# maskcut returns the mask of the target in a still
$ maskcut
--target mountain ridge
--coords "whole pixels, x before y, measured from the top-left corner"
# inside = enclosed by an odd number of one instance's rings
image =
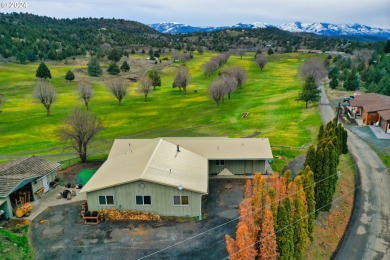
[[[390,29],[386,29],[367,26],[356,23],[350,24],[336,24],[319,22],[317,23],[304,23],[296,21],[298,22],[285,23],[278,25],[273,25],[261,22],[249,23],[238,23],[234,25],[228,26],[193,26],[186,24],[175,22],[169,22],[150,24],[148,25],[161,33],[180,34],[203,32],[208,32],[227,29],[245,29],[266,28],[275,27],[282,30],[292,32],[314,33],[314,34],[326,36],[368,36],[385,39],[390,39]]]

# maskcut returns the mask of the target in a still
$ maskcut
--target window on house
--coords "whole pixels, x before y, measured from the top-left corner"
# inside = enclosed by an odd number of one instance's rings
[[[225,161],[223,160],[216,160],[215,164],[217,165],[215,166],[224,166],[225,165]]]
[[[173,201],[174,201],[174,205],[176,206],[185,205],[189,205],[189,196],[174,196]]]
[[[110,195],[103,195],[98,197],[99,203],[99,205],[114,205],[114,197]]]
[[[151,205],[151,196],[136,196],[136,205]]]

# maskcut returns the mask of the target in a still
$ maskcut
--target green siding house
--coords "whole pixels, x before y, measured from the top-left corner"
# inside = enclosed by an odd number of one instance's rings
[[[163,216],[201,216],[202,196],[208,194],[208,179],[210,175],[251,175],[257,172],[266,173],[265,166],[267,160],[272,159],[272,154],[268,139],[262,138],[232,138],[222,137],[190,138],[171,138],[141,139],[119,139],[115,140],[107,160],[99,169],[81,191],[86,193],[89,210],[98,210],[106,208],[116,208],[122,210],[134,210],[157,213]]]

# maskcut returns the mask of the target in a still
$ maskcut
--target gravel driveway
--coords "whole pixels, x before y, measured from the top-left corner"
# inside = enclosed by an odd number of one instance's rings
[[[80,215],[81,202],[67,204],[60,206],[50,207],[33,220],[30,234],[32,243],[37,259],[138,259],[144,257],[148,259],[222,259],[228,256],[225,247],[225,234],[234,235],[238,219],[238,206],[242,199],[245,180],[209,180],[209,194],[203,206],[207,213],[207,218],[202,221],[192,220],[184,222],[169,220],[145,222],[133,221],[114,222],[109,221],[96,225],[83,225]]]

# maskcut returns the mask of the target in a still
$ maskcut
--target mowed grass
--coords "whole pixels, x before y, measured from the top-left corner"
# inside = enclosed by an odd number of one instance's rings
[[[191,81],[186,94],[171,87],[178,63],[162,69],[162,86],[148,96],[148,102],[144,102],[143,96],[137,92],[138,83],[129,83],[129,94],[120,105],[107,89],[105,82],[107,78],[106,71],[103,78],[91,78],[85,75],[85,65],[65,65],[58,62],[46,62],[53,77],[51,81],[58,94],[57,100],[52,106],[52,115],[47,117],[43,105],[33,100],[32,92],[36,82],[35,73],[38,63],[24,65],[16,64],[0,64],[0,92],[6,96],[6,102],[0,115],[0,156],[36,154],[40,155],[55,154],[60,155],[67,154],[73,150],[63,151],[64,144],[59,142],[56,132],[75,107],[85,108],[83,101],[78,97],[77,82],[81,77],[86,78],[93,83],[95,94],[90,103],[90,111],[100,116],[103,120],[105,128],[97,137],[90,151],[99,151],[108,152],[114,138],[122,138],[126,137],[143,138],[166,136],[217,136],[244,137],[259,133],[258,137],[269,137],[272,146],[284,146],[299,147],[312,142],[321,123],[317,105],[312,105],[306,110],[303,103],[296,102],[302,83],[297,74],[298,68],[309,55],[291,54],[277,54],[269,57],[269,61],[264,70],[260,71],[253,60],[253,53],[249,53],[241,59],[239,56],[231,56],[225,67],[236,65],[243,66],[248,72],[247,81],[242,88],[233,93],[230,101],[227,96],[217,109],[215,102],[209,99],[207,93],[208,86],[217,75],[204,78],[201,66],[217,53],[207,52],[201,55],[194,53],[194,59],[186,63],[191,75]],[[76,70],[76,82],[69,83],[63,78],[68,69]],[[243,112],[249,112],[248,118],[242,118]]]

